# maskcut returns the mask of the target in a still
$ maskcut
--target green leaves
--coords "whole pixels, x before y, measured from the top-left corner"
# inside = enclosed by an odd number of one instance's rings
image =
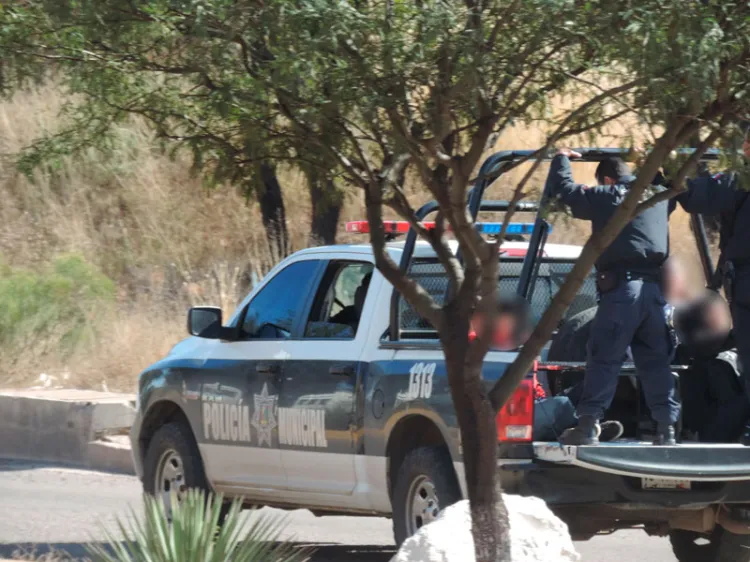
[[[91,340],[94,318],[106,311],[115,299],[114,283],[81,257],[76,255],[57,257],[49,267],[36,271],[10,267],[0,262],[0,309],[3,313],[0,317],[0,344],[4,349],[9,363],[31,340],[35,342],[34,348],[39,355],[43,355],[47,350],[45,346],[54,342],[53,348],[61,348],[65,355],[72,353],[78,346]]]
[[[144,496],[144,512],[141,518],[133,511],[128,519],[118,521],[117,532],[106,531],[106,546],[95,543],[89,548],[89,553],[95,562],[227,562],[303,562],[309,559],[311,551],[305,548],[299,548],[280,540],[284,525],[283,519],[275,517],[256,517],[249,525],[241,514],[241,500],[237,499],[232,502],[221,525],[222,511],[226,509],[222,495],[206,497],[203,491],[192,489],[187,491],[181,502],[172,501],[172,510],[169,520],[163,503],[149,495]]]

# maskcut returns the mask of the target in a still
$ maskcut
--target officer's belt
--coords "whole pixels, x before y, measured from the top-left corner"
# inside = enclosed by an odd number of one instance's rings
[[[596,277],[597,289],[602,293],[606,293],[614,289],[622,283],[638,280],[648,282],[661,283],[662,279],[661,271],[655,272],[651,272],[624,270],[605,270],[597,272]]]
[[[612,276],[619,282],[638,280],[660,283],[663,275],[660,270],[647,272],[648,271],[617,270],[606,270],[604,271],[597,272],[598,275]]]

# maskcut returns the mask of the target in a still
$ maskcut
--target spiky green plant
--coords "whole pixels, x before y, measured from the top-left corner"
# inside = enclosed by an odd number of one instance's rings
[[[241,500],[233,501],[223,522],[219,525],[224,500],[221,495],[207,497],[201,490],[189,490],[180,502],[173,501],[169,518],[163,502],[150,496],[144,496],[145,510],[144,517],[140,518],[132,511],[128,521],[118,519],[117,526],[122,539],[106,529],[106,543],[89,546],[89,553],[95,562],[302,562],[309,559],[311,552],[307,549],[295,548],[291,543],[279,541],[284,525],[284,518],[269,516],[256,518],[252,523],[245,524],[241,517]]]

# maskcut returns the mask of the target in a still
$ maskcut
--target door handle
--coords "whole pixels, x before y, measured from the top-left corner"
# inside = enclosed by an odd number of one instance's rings
[[[355,372],[354,366],[344,364],[346,365],[334,365],[330,367],[329,372],[331,375],[342,376],[352,376]]]
[[[265,363],[261,362],[261,363],[256,364],[256,372],[260,374],[278,374],[280,371],[280,365],[277,363]]]

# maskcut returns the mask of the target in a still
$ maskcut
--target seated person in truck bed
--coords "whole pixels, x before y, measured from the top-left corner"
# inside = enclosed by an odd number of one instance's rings
[[[535,440],[548,441],[556,440],[562,431],[576,424],[575,405],[568,396],[548,396],[543,386],[535,380],[534,393],[535,406],[533,435]],[[528,337],[530,329],[530,318],[528,303],[525,299],[516,296],[512,297],[501,297],[498,303],[492,339],[491,349],[505,351],[517,349]],[[622,425],[616,421],[606,421],[601,423],[601,431],[599,437],[600,441],[611,441],[621,437],[623,430]],[[476,339],[482,319],[480,314],[476,312],[471,322],[470,340]],[[579,392],[574,396],[580,396]]]
[[[492,340],[491,349],[503,351],[515,350],[528,338],[530,327],[530,322],[528,304],[526,300],[517,296],[507,297],[498,297]],[[470,341],[476,339],[481,326],[482,316],[477,311],[471,319],[469,337]]]
[[[703,297],[675,311],[674,323],[680,341],[675,362],[690,365],[689,370],[682,375],[680,385],[683,404],[683,426],[685,433],[702,442],[721,443],[737,441],[742,434],[745,420],[750,417],[750,402],[743,391],[735,346],[731,332],[731,317],[727,303],[721,296],[712,291],[707,291]]]
[[[680,393],[683,404],[683,435],[685,439],[716,443],[734,442],[741,436],[744,421],[750,414],[750,404],[744,394],[740,380],[736,352],[730,331],[731,317],[726,303],[716,292],[708,291],[698,296],[687,289],[677,292],[678,287],[671,287],[668,282],[664,291],[676,305],[673,316],[674,337],[678,344],[673,364],[688,365],[688,370],[680,373]],[[585,311],[572,318],[561,330],[551,349],[549,358],[551,362],[567,360],[580,361],[585,357],[585,346],[593,316],[590,311]],[[626,436],[636,435],[635,403],[639,399],[636,385],[632,384],[632,377],[621,377],[616,396],[606,416],[618,419],[624,424]],[[556,377],[552,385],[553,391],[559,396],[567,396],[575,404],[580,393],[580,384],[576,375],[564,375]],[[564,409],[555,420],[557,427],[570,418]],[[571,355],[561,355],[565,350]],[[677,298],[680,293],[685,299]]]

